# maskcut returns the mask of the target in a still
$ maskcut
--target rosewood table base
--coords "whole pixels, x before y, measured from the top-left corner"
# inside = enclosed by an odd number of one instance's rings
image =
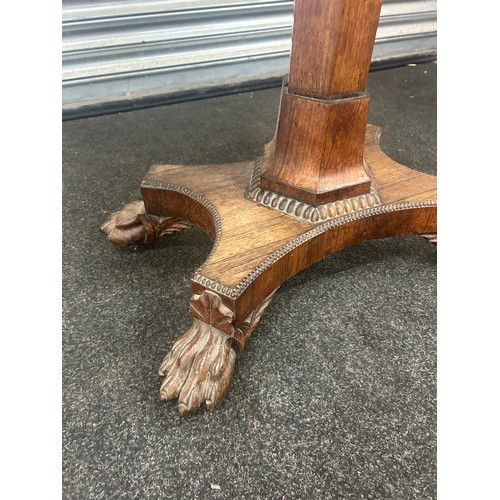
[[[195,225],[208,234],[215,243],[207,261],[193,274],[190,305],[194,323],[175,343],[160,367],[160,375],[164,378],[161,388],[161,398],[165,400],[178,399],[179,412],[186,414],[197,410],[204,403],[209,410],[220,403],[228,390],[236,362],[249,337],[279,286],[295,274],[336,251],[368,240],[406,234],[419,234],[436,243],[437,211],[436,177],[414,171],[389,159],[379,148],[380,128],[369,125],[366,131],[364,159],[366,170],[371,179],[370,193],[314,207],[262,188],[259,184],[262,161],[217,165],[184,166],[176,165],[156,165],[151,168],[141,186],[143,200],[130,203],[120,212],[114,213],[101,229],[112,243],[121,247],[149,243],[160,237]]]

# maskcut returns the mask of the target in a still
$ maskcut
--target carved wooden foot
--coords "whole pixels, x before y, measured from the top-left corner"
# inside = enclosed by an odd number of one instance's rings
[[[234,326],[235,314],[223,304],[220,296],[213,292],[206,290],[200,295],[193,295],[190,302],[193,316],[193,323],[186,333],[178,339],[160,367],[159,374],[165,377],[160,390],[160,396],[163,401],[178,398],[178,407],[181,414],[185,415],[195,411],[204,403],[209,411],[222,401],[229,387],[237,359],[251,333],[270,302],[274,292],[240,325]]]
[[[151,168],[141,187],[145,208],[141,201],[130,204],[121,212],[114,214],[103,229],[112,242],[121,246],[148,242],[169,232],[185,228],[191,223],[207,233],[215,243],[205,263],[193,274],[191,308],[194,319],[191,327],[176,343],[161,365],[160,375],[165,376],[161,389],[161,398],[166,400],[179,398],[179,411],[183,414],[195,411],[204,403],[210,410],[220,403],[228,389],[237,358],[275,290],[290,277],[332,253],[367,240],[406,234],[433,235],[437,230],[436,178],[407,168],[389,159],[379,148],[380,128],[367,126],[364,159],[372,180],[370,192],[317,206],[310,205],[261,187],[258,182],[262,161],[215,165],[156,165]]]
[[[190,223],[174,217],[158,217],[147,213],[143,201],[134,201],[127,204],[121,211],[113,213],[105,224],[102,225],[101,230],[112,244],[119,247],[124,247],[142,244],[147,244],[165,235],[191,227]]]

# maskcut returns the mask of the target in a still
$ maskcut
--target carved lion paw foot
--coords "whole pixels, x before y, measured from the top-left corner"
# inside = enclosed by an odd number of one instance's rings
[[[165,235],[191,227],[190,223],[171,217],[157,217],[146,213],[145,207],[143,201],[134,201],[127,204],[121,211],[113,213],[105,224],[102,225],[101,230],[112,244],[119,247],[126,247],[141,244],[146,244]]]
[[[223,399],[229,387],[237,359],[249,337],[272,299],[274,292],[267,297],[259,306],[250,313],[243,323],[234,326],[235,313],[223,304],[220,296],[206,289],[201,295],[193,295],[190,301],[193,318],[193,324],[185,334],[178,339],[162,363],[159,374],[166,377],[161,386],[160,395],[162,400],[178,399],[179,412],[183,415],[196,411],[204,402],[209,411],[217,406]]]
[[[160,375],[166,377],[161,387],[160,396],[162,400],[169,400],[177,398],[179,411],[183,415],[196,411],[203,402],[209,410],[217,406],[224,397],[229,387],[236,361],[236,353],[232,347],[232,341],[231,337],[217,329],[195,318],[193,324],[187,332],[177,340],[169,354],[165,358],[160,369]]]

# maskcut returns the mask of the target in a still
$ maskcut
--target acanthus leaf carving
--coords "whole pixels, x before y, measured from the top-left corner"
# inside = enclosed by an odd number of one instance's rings
[[[147,213],[143,201],[134,201],[125,205],[121,211],[112,213],[107,222],[101,226],[101,230],[112,244],[119,247],[125,247],[142,244],[147,244],[168,234],[186,229],[193,226],[189,222],[173,217],[161,217],[152,215]]]
[[[184,415],[196,411],[204,402],[208,410],[212,409],[220,403],[228,390],[238,356],[271,300],[275,292],[268,297],[252,312],[242,324],[236,327],[234,325],[235,314],[223,304],[221,298],[214,292],[206,290],[201,294],[192,296],[191,307],[194,318],[191,327],[175,343],[163,361],[159,371],[160,376],[165,377],[160,390],[161,400],[171,400],[177,398],[180,413]]]
[[[193,316],[198,319],[222,332],[223,332],[232,337],[234,334],[234,327],[233,323],[235,316],[231,310],[222,303],[221,297],[217,294],[206,289],[201,295],[193,295],[190,300],[190,304]]]

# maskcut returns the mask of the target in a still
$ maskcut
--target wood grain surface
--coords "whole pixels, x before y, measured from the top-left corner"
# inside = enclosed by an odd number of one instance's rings
[[[294,0],[294,19],[290,66],[289,89],[291,93],[326,99],[336,95],[359,93],[365,90],[380,13],[382,0]]]
[[[295,0],[290,77],[283,85],[278,123],[274,138],[264,149],[262,157],[250,162],[215,165],[154,165],[141,185],[143,201],[129,204],[102,228],[111,240],[120,245],[143,243],[193,224],[207,233],[214,241],[213,249],[203,265],[193,274],[191,306],[194,324],[177,342],[165,359],[159,373],[165,377],[161,390],[162,399],[178,398],[181,414],[195,411],[204,402],[209,409],[221,402],[229,386],[238,354],[278,287],[293,275],[338,250],[372,239],[414,233],[430,236],[437,232],[436,178],[412,170],[389,159],[379,148],[380,128],[367,125],[369,101],[366,84],[382,0]]]
[[[412,170],[393,161],[382,152],[379,146],[380,128],[369,126],[366,131],[365,160],[380,201],[376,206],[363,208],[360,201],[356,211],[348,204],[343,204],[344,213],[314,223],[282,212],[278,209],[262,205],[248,198],[253,162],[218,165],[185,166],[173,165],[157,165],[152,167],[142,185],[142,192],[147,212],[157,216],[178,218],[194,224],[211,236],[214,241],[213,251],[192,279],[193,293],[199,294],[206,289],[218,293],[227,307],[234,311],[237,321],[242,321],[276,288],[296,273],[335,251],[371,239],[411,233],[423,234],[436,233],[436,178]]]
[[[294,10],[294,21],[289,82],[284,81],[278,122],[275,137],[265,151],[260,183],[261,187],[315,206],[371,192],[370,178],[363,161],[365,131],[367,126],[369,101],[366,86],[382,1],[378,0],[296,0]]]

